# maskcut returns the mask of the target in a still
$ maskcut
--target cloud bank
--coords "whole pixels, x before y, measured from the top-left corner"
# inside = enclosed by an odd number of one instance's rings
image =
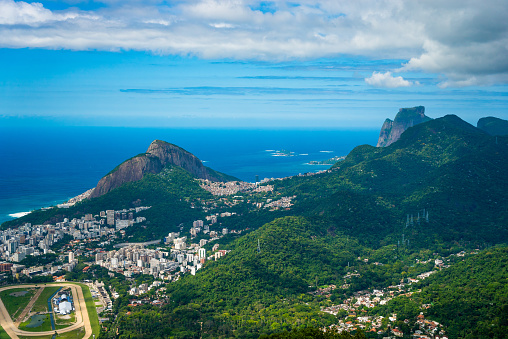
[[[59,3],[60,10],[50,10],[55,1],[29,3],[11,0],[0,0],[0,48],[31,48],[116,51],[125,50],[150,51],[154,53],[188,55],[210,59],[259,60],[274,61],[355,55],[376,59],[387,58],[408,60],[400,70],[419,71],[444,75],[442,87],[508,83],[508,13],[505,0],[455,0],[441,1],[363,0],[359,1],[337,0],[310,1],[202,0],[174,1],[103,0],[95,7],[73,1]],[[381,86],[407,86],[403,79],[376,72],[368,81]]]

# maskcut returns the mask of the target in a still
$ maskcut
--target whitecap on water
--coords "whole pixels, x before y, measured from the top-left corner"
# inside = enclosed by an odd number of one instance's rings
[[[19,218],[24,216],[32,212],[30,211],[26,212],[21,212],[10,214],[8,215],[11,217],[15,218]]]

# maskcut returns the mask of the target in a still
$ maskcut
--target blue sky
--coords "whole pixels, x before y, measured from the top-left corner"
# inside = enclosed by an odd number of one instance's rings
[[[28,2],[0,0],[0,122],[5,125],[50,125],[260,128],[379,128],[386,117],[393,118],[399,107],[425,106],[427,115],[435,118],[447,114],[456,114],[474,125],[481,116],[493,116],[508,119],[507,83],[508,79],[508,6],[505,1],[369,1],[263,1],[231,0],[147,1],[127,0],[81,1],[77,0]]]

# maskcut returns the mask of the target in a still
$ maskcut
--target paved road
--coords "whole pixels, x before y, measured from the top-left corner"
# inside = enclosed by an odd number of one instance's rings
[[[76,323],[64,329],[57,330],[58,333],[70,332],[83,326],[85,327],[85,334],[83,338],[88,339],[92,334],[92,330],[82,288],[78,285],[70,283],[56,283],[52,284],[14,285],[0,288],[0,291],[21,287],[32,288],[37,287],[52,286],[71,287],[76,315]],[[17,328],[7,311],[2,301],[0,299],[0,324],[9,336],[14,339],[19,339],[18,335],[27,336],[32,336],[53,335],[55,331],[34,332],[24,331]]]

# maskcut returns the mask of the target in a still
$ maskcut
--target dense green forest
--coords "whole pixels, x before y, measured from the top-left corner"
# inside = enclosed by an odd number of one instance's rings
[[[260,338],[265,339],[364,339],[365,337],[364,333],[359,332],[353,335],[347,332],[339,332],[331,330],[323,331],[314,327],[308,327],[289,332],[285,332],[268,335],[261,336]]]

